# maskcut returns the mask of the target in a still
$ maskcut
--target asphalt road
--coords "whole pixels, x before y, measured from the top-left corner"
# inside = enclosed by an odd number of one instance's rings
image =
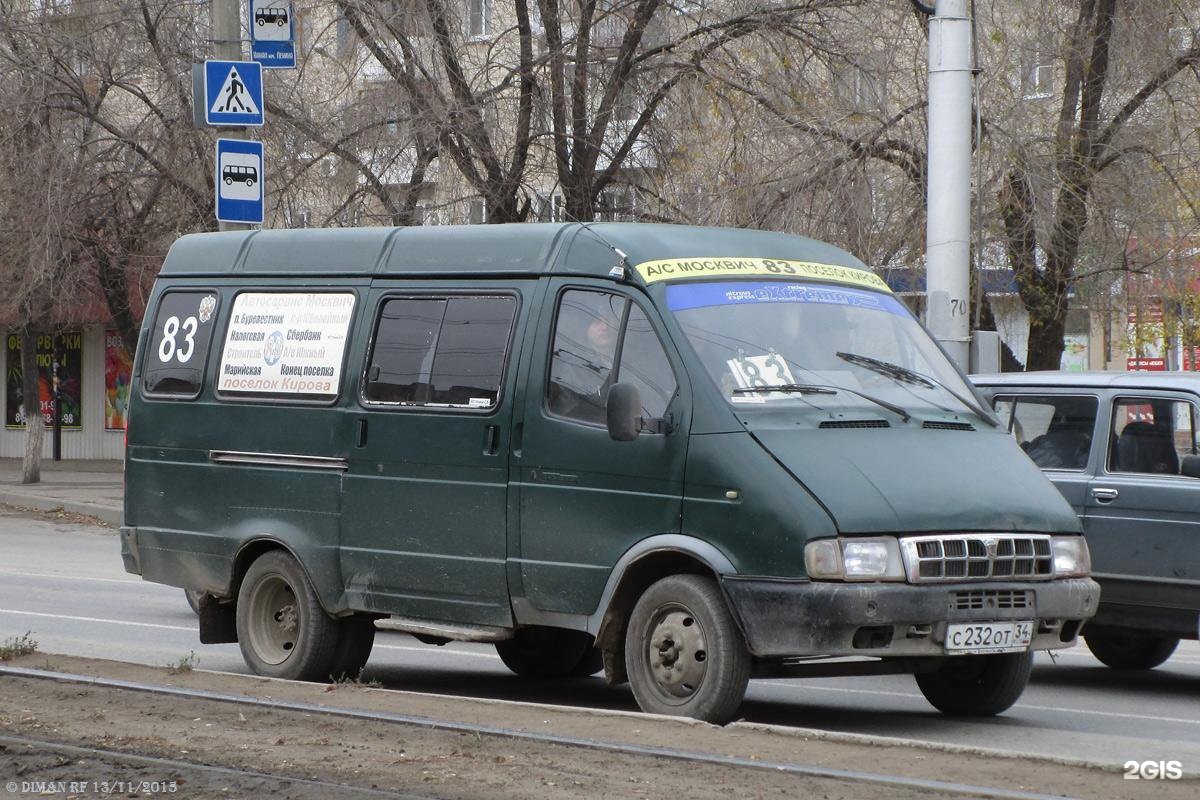
[[[960,720],[945,718],[928,705],[909,676],[752,682],[742,713],[750,721],[948,743],[1119,764],[1130,760],[1181,761],[1186,775],[1200,775],[1200,642],[1184,642],[1166,665],[1147,673],[1119,673],[1102,666],[1082,647],[1051,657],[1039,652],[1032,682],[1017,705],[999,717],[981,720]],[[199,645],[195,620],[180,590],[145,582],[123,571],[117,537],[112,530],[0,511],[0,640],[30,631],[41,651],[160,665],[175,663],[195,652],[198,668],[246,673],[237,645]],[[390,688],[449,694],[635,710],[628,687],[609,688],[598,678],[536,684],[514,678],[503,666],[490,646],[465,644],[426,646],[403,634],[380,632],[364,678],[378,680]]]

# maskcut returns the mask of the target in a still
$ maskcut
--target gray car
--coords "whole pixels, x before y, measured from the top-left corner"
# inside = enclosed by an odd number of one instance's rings
[[[1104,664],[1117,669],[1150,669],[1167,660],[1181,639],[1198,639],[1200,605],[1200,373],[1102,372],[1084,373],[1034,372],[972,377],[1029,457],[1039,465],[1080,515],[1092,555],[1093,576],[1102,586],[1099,614],[1083,629],[1087,646]]]

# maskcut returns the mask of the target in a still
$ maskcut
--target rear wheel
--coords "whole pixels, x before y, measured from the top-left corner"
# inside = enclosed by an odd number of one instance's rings
[[[949,657],[937,671],[916,674],[915,679],[922,693],[933,706],[946,714],[965,716],[992,716],[1007,710],[1018,700],[1029,680],[1032,667],[1032,653],[1006,653],[989,655]]]
[[[503,663],[514,673],[522,677],[545,678],[592,675],[602,667],[599,651],[592,645],[591,637],[582,632],[563,629],[538,627],[520,628],[512,639],[496,642],[495,647]]]
[[[1143,670],[1151,669],[1160,665],[1172,655],[1179,643],[1179,638],[1132,634],[1104,633],[1091,634],[1085,632],[1084,639],[1088,648],[1096,658],[1109,667],[1114,669]]]
[[[625,654],[629,682],[639,706],[646,712],[691,717],[722,725],[734,718],[744,697],[750,675],[751,656],[713,578],[696,575],[678,575],[665,578],[650,586],[639,599],[632,611],[626,633]]]
[[[236,622],[240,647],[247,665],[257,674],[295,680],[323,680],[329,677],[337,659],[340,636],[340,624],[324,612],[311,585],[297,561],[287,553],[276,550],[262,555],[251,565],[242,582],[238,598]]]

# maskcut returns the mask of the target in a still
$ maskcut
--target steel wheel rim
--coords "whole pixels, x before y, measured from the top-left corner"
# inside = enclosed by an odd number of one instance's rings
[[[671,603],[659,607],[650,618],[647,630],[645,657],[652,686],[663,701],[671,705],[683,705],[693,698],[700,689],[707,674],[708,652],[706,635],[696,615],[683,604]]]
[[[267,664],[278,665],[287,660],[296,647],[301,633],[301,618],[294,590],[281,575],[269,575],[260,580],[253,589],[249,599],[249,617],[248,634],[254,653]]]

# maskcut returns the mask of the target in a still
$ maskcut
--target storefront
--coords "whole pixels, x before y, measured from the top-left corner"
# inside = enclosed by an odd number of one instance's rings
[[[62,459],[119,459],[123,457],[124,434],[131,367],[131,359],[116,331],[101,325],[81,325],[72,329],[38,336],[39,408],[47,425],[43,453],[48,459],[52,453],[53,391],[56,355],[61,407]],[[15,330],[6,331],[2,356],[6,381],[4,403],[5,424],[0,436],[0,457],[21,457],[24,452],[24,415],[26,407],[22,397],[21,339]]]

